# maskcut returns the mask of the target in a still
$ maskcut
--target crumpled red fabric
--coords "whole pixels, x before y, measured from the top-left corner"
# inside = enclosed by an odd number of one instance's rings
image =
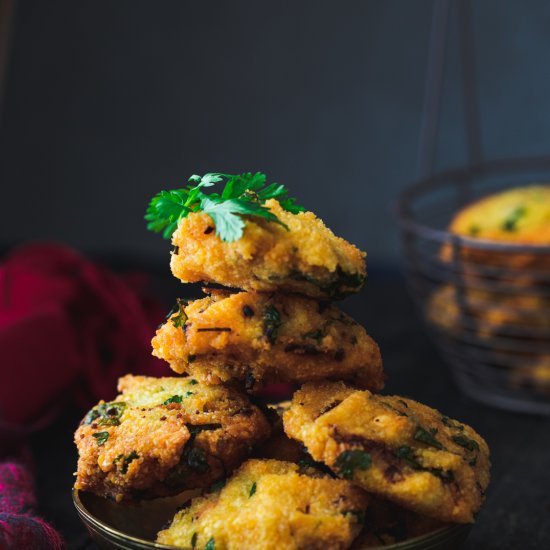
[[[64,547],[63,539],[50,525],[34,514],[35,496],[29,460],[8,458],[8,453],[25,453],[25,436],[50,422],[60,410],[72,402],[86,410],[100,399],[110,400],[116,393],[117,378],[127,373],[166,376],[167,366],[151,355],[151,340],[156,327],[165,315],[164,308],[145,294],[146,278],[137,274],[120,276],[94,263],[68,247],[52,244],[35,244],[22,247],[9,255],[0,265],[0,549],[56,549]]]
[[[0,463],[0,550],[9,550],[29,549],[38,550],[62,550],[65,546],[64,540],[54,528],[41,518],[34,514],[34,508],[36,504],[33,481],[27,457],[21,456],[9,458]]]
[[[22,247],[11,254],[0,266],[0,430],[7,425],[24,427],[44,417],[47,413],[71,399],[86,407],[100,399],[109,399],[115,395],[117,378],[126,373],[161,375],[167,370],[162,362],[152,356],[150,343],[155,328],[164,316],[163,308],[144,295],[144,278],[119,276],[87,259],[72,249],[60,245],[40,244]]]

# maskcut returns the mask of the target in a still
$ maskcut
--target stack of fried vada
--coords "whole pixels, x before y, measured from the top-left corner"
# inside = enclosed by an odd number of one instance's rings
[[[192,212],[180,221],[173,235],[172,272],[184,282],[206,283],[205,297],[192,301],[180,299],[152,340],[153,354],[167,361],[178,377],[162,378],[124,377],[119,384],[120,395],[111,403],[100,403],[86,415],[75,436],[80,455],[76,487],[123,502],[168,495],[190,488],[201,490],[158,534],[157,543],[208,550],[329,549],[363,548],[401,541],[455,523],[471,523],[482,503],[489,478],[489,452],[485,441],[472,429],[408,398],[379,395],[385,383],[379,347],[361,326],[331,301],[361,289],[366,278],[365,253],[336,236],[312,212],[288,212],[273,198],[264,205],[285,224],[247,217],[242,237],[229,243],[216,235],[214,219],[204,212]],[[272,383],[288,383],[297,389],[290,401],[268,408],[258,404],[258,391]]]

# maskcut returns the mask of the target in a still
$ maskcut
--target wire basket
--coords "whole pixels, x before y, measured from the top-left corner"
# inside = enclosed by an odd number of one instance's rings
[[[464,392],[475,399],[503,408],[526,412],[550,414],[550,246],[517,245],[450,234],[446,229],[454,214],[467,204],[483,196],[508,188],[550,180],[550,157],[500,160],[438,174],[420,181],[401,194],[396,205],[401,232],[405,269],[411,293],[429,327],[435,343],[450,366],[455,379]]]

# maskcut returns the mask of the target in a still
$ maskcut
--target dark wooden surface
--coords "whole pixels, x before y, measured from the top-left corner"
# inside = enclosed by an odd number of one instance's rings
[[[522,415],[496,410],[475,402],[461,394],[453,383],[449,370],[429,339],[407,293],[404,282],[397,272],[372,272],[365,290],[359,295],[346,300],[341,306],[363,324],[381,347],[388,379],[385,392],[403,394],[435,407],[450,416],[470,424],[488,441],[492,454],[492,480],[484,506],[465,546],[465,550],[545,549],[550,547],[550,418]],[[76,462],[76,454],[72,442],[72,434],[79,419],[79,411],[67,411],[56,423],[33,438],[33,446],[36,462],[40,512],[60,530],[68,541],[70,550],[96,548],[88,539],[73,507],[70,494]],[[164,274],[155,278],[156,292],[168,302],[172,301],[184,288]]]

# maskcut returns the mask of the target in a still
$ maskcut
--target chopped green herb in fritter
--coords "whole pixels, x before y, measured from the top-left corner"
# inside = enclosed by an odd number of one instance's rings
[[[352,479],[355,469],[366,470],[371,466],[371,457],[369,453],[361,450],[346,450],[337,457],[334,465],[341,476],[346,479]]]

